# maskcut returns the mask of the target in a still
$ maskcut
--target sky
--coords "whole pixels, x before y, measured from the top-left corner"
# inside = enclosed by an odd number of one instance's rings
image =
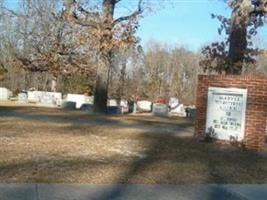
[[[220,25],[219,21],[211,18],[211,13],[222,15],[228,17],[232,14],[226,3],[221,0],[164,0],[168,2],[159,4],[161,6],[155,6],[156,11],[152,12],[147,12],[144,17],[140,22],[140,26],[137,35],[141,38],[141,43],[144,47],[151,41],[159,41],[166,44],[183,46],[197,52],[203,45],[223,39],[223,36],[219,35],[217,30]],[[267,38],[267,25],[266,28],[260,28],[257,38]],[[10,6],[15,7],[20,0],[6,0]],[[137,0],[126,0],[127,4],[133,7],[137,4]],[[267,47],[267,43],[260,41],[256,41],[257,45],[261,47]],[[149,0],[153,3],[162,1],[160,0]]]
[[[226,16],[230,16],[231,11],[226,4],[219,0],[172,0],[170,5],[154,13],[148,14],[142,19],[140,24],[140,28],[138,32],[138,36],[142,39],[142,44],[145,44],[152,40],[160,41],[164,43],[171,44],[175,44],[179,45],[184,46],[192,50],[198,50],[202,46],[215,40],[221,39],[217,31],[220,24],[218,20],[210,18],[212,13],[218,14]]]
[[[231,16],[231,9],[221,0],[168,0],[172,2],[171,6],[167,6],[159,11],[152,14],[149,14],[141,20],[140,28],[137,35],[141,38],[141,43],[145,46],[152,40],[160,41],[167,44],[183,46],[194,51],[199,51],[203,46],[212,42],[224,39],[225,36],[220,36],[218,33],[218,29],[221,23],[216,19],[212,19],[211,16],[212,13],[229,17]],[[258,29],[258,33],[254,40],[255,47],[263,48],[267,49],[267,26]]]

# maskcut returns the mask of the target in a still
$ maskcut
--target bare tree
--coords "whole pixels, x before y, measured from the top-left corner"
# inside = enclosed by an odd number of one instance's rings
[[[172,45],[165,45],[161,43],[153,41],[150,41],[148,45],[146,46],[144,54],[143,63],[139,63],[133,71],[131,79],[126,80],[126,85],[128,85],[130,91],[138,97],[154,101],[153,100],[160,96],[167,99],[170,97],[176,97],[186,104],[190,104],[194,103],[196,83],[199,65],[198,66],[199,59],[199,55],[184,48],[178,46]],[[138,61],[142,60],[140,57]]]

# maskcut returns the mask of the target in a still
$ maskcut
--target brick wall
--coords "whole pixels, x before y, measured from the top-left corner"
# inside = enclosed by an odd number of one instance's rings
[[[243,142],[246,147],[252,149],[260,149],[264,145],[265,141],[266,116],[267,106],[267,76],[247,76],[225,75],[227,76],[219,75],[213,75],[209,76],[205,75],[199,75],[198,80],[196,103],[197,110],[196,112],[195,137],[199,138],[205,134],[207,103],[208,89],[211,85],[211,87],[218,87],[229,88],[233,87],[247,89],[247,108],[246,112],[245,133]]]

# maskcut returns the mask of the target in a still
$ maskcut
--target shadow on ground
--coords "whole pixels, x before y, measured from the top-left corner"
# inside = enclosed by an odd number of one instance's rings
[[[60,109],[43,108],[29,107],[0,107],[0,116],[21,118],[25,120],[36,121],[48,122],[53,123],[63,123],[75,125],[91,125],[111,127],[122,128],[132,128],[141,129],[145,131],[161,132],[172,133],[176,131],[176,129],[180,130],[189,131],[193,132],[193,122],[189,119],[178,118],[180,120],[174,119],[169,119],[157,117],[153,117],[152,121],[150,116],[133,116],[127,115],[122,117],[115,115],[100,115],[92,114],[76,111],[68,111]]]
[[[133,183],[140,184],[183,184],[206,183],[267,183],[267,155],[230,146],[217,145],[209,143],[198,143],[191,137],[185,138],[177,137],[174,135],[154,134],[155,128],[150,128],[137,137],[136,140],[143,142],[146,147],[142,153],[142,157],[109,156],[102,160],[97,158],[85,156],[77,156],[71,157],[55,154],[48,159],[42,155],[37,159],[23,160],[18,160],[12,163],[8,163],[3,160],[0,163],[0,182],[50,182],[119,184]],[[1,117],[11,117],[20,118],[24,120],[48,122],[56,123],[61,122],[67,123],[70,126],[89,125],[104,126],[117,128],[144,127],[156,126],[160,122],[156,119],[155,124],[148,119],[143,119],[133,118],[134,124],[116,119],[116,117],[110,117],[98,115],[90,115],[73,112],[59,111],[59,113],[52,113],[51,109],[8,108],[0,108],[0,113]],[[124,190],[115,189],[97,197],[98,200],[115,199],[124,195]],[[192,126],[189,122],[183,121],[181,122],[177,121],[177,125],[182,127],[174,130],[178,133]],[[175,121],[163,122],[161,125],[166,128],[175,126]],[[210,199],[216,199],[216,193],[210,193]],[[116,135],[116,132],[107,132],[106,135]]]

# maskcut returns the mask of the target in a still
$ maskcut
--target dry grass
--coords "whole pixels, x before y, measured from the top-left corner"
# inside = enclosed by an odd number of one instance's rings
[[[38,108],[34,107],[2,106],[0,110],[0,182],[55,182],[78,183],[148,183],[152,184],[165,183],[255,183],[267,183],[267,153],[264,151],[260,153],[242,150],[234,147],[195,142],[192,137],[193,127],[192,122],[179,118],[162,118],[146,116],[111,116],[91,115],[86,113],[53,109]]]

